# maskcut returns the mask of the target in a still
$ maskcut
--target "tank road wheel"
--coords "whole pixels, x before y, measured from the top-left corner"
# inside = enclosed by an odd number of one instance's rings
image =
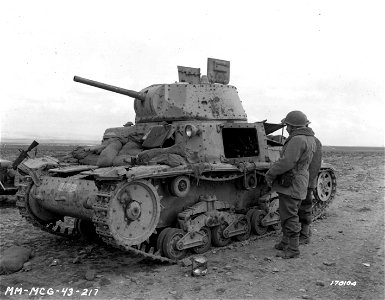
[[[227,223],[223,223],[219,225],[212,228],[212,242],[214,246],[221,247],[225,246],[229,244],[231,240],[230,238],[226,238],[223,236],[223,232],[224,230],[228,225]]]
[[[211,237],[212,239],[211,230],[207,227],[205,226],[201,228],[199,232],[203,234],[204,236],[204,244],[200,246],[194,247],[191,249],[197,254],[201,254],[208,251],[210,249],[211,245]]]
[[[185,257],[186,253],[186,250],[178,250],[176,247],[177,242],[184,236],[184,231],[180,229],[172,228],[166,232],[166,233],[163,240],[162,246],[163,254],[167,257],[173,260],[179,260]]]
[[[248,240],[251,234],[251,223],[248,217],[246,215],[245,217],[241,219],[238,223],[238,226],[242,226],[245,228],[247,228],[247,232],[244,233],[240,235],[235,236],[234,238],[238,241],[243,241]]]
[[[110,233],[115,240],[117,244],[125,247],[134,245],[138,245],[147,240],[154,231],[158,223],[160,214],[160,198],[154,186],[146,180],[138,180],[132,182],[126,183],[120,186],[110,201],[105,221],[108,226]]]
[[[157,241],[157,250],[161,253],[159,254],[163,254],[163,252],[162,247],[164,238],[167,232],[173,228],[167,227],[162,230],[158,236]]]
[[[252,208],[253,209],[249,209],[246,214],[246,216],[249,220],[250,224],[251,222],[252,215],[256,209]]]
[[[312,210],[313,219],[316,219],[322,215],[327,207],[332,201],[336,193],[336,178],[334,172],[330,169],[326,169],[328,170],[323,170],[319,172],[317,179],[317,185],[314,191],[313,207]]]
[[[171,181],[170,186],[170,190],[172,195],[179,197],[184,197],[189,193],[191,184],[190,181],[190,179],[186,176],[178,176]]]
[[[262,226],[261,222],[264,217],[265,217],[265,213],[264,212],[259,210],[255,210],[252,215],[251,220],[251,228],[253,232],[257,235],[262,235],[266,233],[268,228],[263,226]]]

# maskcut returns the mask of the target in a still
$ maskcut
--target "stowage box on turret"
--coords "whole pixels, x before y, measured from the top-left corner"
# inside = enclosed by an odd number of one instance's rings
[[[109,128],[105,131],[101,144],[94,147],[77,147],[62,161],[49,157],[29,159],[19,165],[17,204],[22,215],[33,224],[50,233],[74,238],[81,235],[100,238],[108,244],[151,259],[163,261],[177,261],[190,252],[203,253],[212,246],[225,246],[233,239],[240,241],[248,239],[251,234],[264,235],[270,228],[279,230],[278,198],[265,183],[264,175],[272,163],[278,159],[283,139],[271,134],[282,128],[282,124],[262,122],[249,123],[236,88],[229,85],[230,61],[208,58],[207,75],[202,76],[198,68],[178,67],[179,83],[152,85],[138,92],[124,89],[75,76],[74,81],[133,97],[136,115],[135,124],[129,122],[121,127]],[[316,218],[333,199],[336,189],[336,181],[332,166],[323,164],[318,177],[317,188],[314,195],[313,213]]]

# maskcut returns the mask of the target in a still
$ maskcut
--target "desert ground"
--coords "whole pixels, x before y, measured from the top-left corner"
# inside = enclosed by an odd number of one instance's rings
[[[312,243],[300,247],[301,255],[296,259],[284,260],[276,256],[274,246],[280,235],[274,232],[262,238],[252,236],[249,241],[235,242],[224,248],[212,248],[204,254],[208,262],[208,274],[199,278],[191,276],[191,265],[158,263],[131,258],[121,251],[109,248],[101,244],[79,240],[73,241],[51,235],[34,228],[19,216],[17,208],[10,206],[0,208],[0,252],[14,245],[20,245],[34,250],[34,256],[30,259],[29,270],[0,276],[0,299],[207,299],[385,299],[384,281],[384,174],[385,158],[383,149],[328,148],[324,153],[324,161],[335,165],[337,180],[337,193],[335,199],[322,218],[312,224]],[[71,146],[48,146],[40,145],[38,155],[64,156]],[[17,146],[1,145],[1,158],[13,160],[17,154]],[[21,288],[22,292],[11,295],[11,289]]]

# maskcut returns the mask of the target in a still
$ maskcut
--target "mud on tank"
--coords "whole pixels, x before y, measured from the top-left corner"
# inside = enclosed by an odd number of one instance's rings
[[[201,76],[199,68],[178,67],[179,79],[177,83],[152,85],[138,92],[117,87],[75,76],[75,81],[133,97],[136,115],[135,125],[129,122],[122,127],[106,129],[101,145],[93,147],[78,147],[63,161],[50,157],[25,160],[19,167],[17,204],[22,215],[35,226],[54,234],[75,238],[81,235],[100,238],[106,243],[134,254],[160,261],[175,261],[181,259],[190,252],[204,253],[212,246],[225,246],[233,239],[240,241],[248,239],[251,233],[262,236],[270,227],[279,231],[278,197],[268,187],[263,177],[272,162],[278,159],[283,140],[271,134],[282,128],[281,124],[262,122],[249,123],[236,88],[229,85],[230,61],[208,58],[207,76]],[[330,165],[323,164],[319,174],[317,188],[314,195],[313,214],[316,219],[331,202],[336,192],[336,181],[333,169]]]

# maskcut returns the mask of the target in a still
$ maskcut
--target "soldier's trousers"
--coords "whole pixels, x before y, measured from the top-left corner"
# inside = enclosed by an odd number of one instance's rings
[[[289,238],[294,238],[298,237],[300,232],[301,228],[299,221],[298,211],[301,204],[301,200],[293,198],[287,195],[279,193],[279,210],[282,228],[283,235]]]
[[[315,191],[311,188],[309,188],[307,192],[307,195],[305,199],[303,200],[302,201],[298,211],[299,221],[302,225],[310,225],[312,221],[312,201],[313,191]]]

